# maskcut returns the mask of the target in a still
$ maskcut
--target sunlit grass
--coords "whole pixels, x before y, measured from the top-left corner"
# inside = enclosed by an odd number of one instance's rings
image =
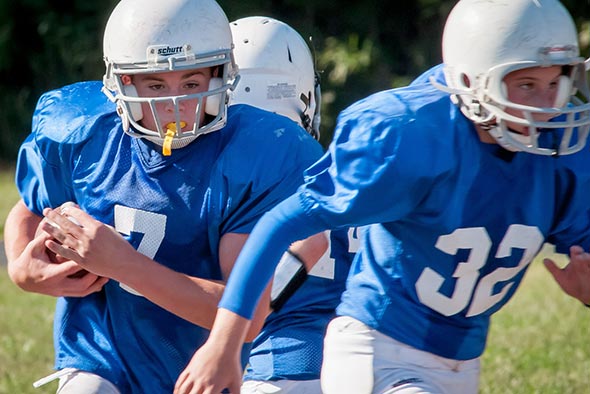
[[[541,263],[541,259],[537,259],[529,270],[521,287],[507,306],[494,315],[488,346],[482,362],[482,377],[481,394],[519,393],[576,394],[590,393],[590,310],[577,301],[564,294]],[[564,264],[565,260],[564,256],[555,256]]]
[[[590,310],[561,292],[539,261],[535,261],[517,294],[506,307],[494,316],[488,347],[482,362],[481,394],[530,394],[579,394],[590,393],[590,345],[588,340],[590,328]],[[53,298],[25,293],[12,285],[3,269],[0,275],[0,366],[0,394],[42,394],[55,392],[55,385],[51,384],[39,389],[32,389],[31,382],[51,372],[53,352],[51,341],[51,325],[54,303]]]
[[[9,166],[0,166],[0,240],[3,239],[4,227],[6,216],[13,205],[18,201],[19,197],[14,181],[14,168]]]
[[[44,394],[55,393],[57,385],[56,381],[38,389],[31,387],[34,381],[52,372],[53,363],[52,325],[55,298],[24,292],[13,284],[9,279],[4,265],[0,265],[0,394]],[[0,242],[2,242],[5,219],[9,210],[19,198],[14,182],[14,168],[10,166],[0,166]]]
[[[52,324],[55,299],[51,297],[28,293],[21,290],[10,281],[4,267],[0,267],[0,394],[38,394],[55,393],[57,385],[55,382],[38,389],[31,387],[34,381],[52,372],[53,363]]]

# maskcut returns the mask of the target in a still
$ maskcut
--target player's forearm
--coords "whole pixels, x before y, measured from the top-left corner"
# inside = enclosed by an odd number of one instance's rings
[[[217,312],[217,316],[208,341],[216,344],[221,351],[228,351],[239,352],[246,339],[246,335],[250,327],[251,322],[235,313],[223,308],[219,308]]]
[[[156,262],[139,253],[133,258],[125,261],[126,269],[112,278],[126,285],[161,307],[192,323],[208,329],[212,327],[217,309],[217,305],[221,297],[224,287],[222,283],[210,280],[192,277],[175,271]]]
[[[4,238],[5,252],[9,265],[20,256],[27,245],[34,237],[38,226],[42,218],[29,211],[22,200],[19,200],[9,213],[5,222]]]
[[[34,291],[28,287],[32,276],[36,272],[30,272],[28,263],[24,257],[21,257],[25,248],[34,237],[38,226],[42,218],[29,211],[21,199],[11,210],[8,215],[5,223],[4,240],[5,251],[7,259],[7,269],[9,277],[16,285],[25,290]]]
[[[249,326],[245,340],[247,342],[252,342],[256,337],[259,333],[263,326],[267,317],[272,311],[270,307],[270,298],[271,288],[270,283],[261,296],[260,301],[257,307],[254,312],[252,319],[250,321]],[[232,312],[226,311],[229,313],[234,313]]]

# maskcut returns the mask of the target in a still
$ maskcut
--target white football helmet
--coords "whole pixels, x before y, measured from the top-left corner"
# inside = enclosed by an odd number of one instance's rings
[[[489,131],[499,144],[508,149],[546,155],[562,155],[577,152],[585,146],[590,126],[590,91],[587,83],[584,59],[580,57],[576,28],[570,14],[558,0],[460,0],[452,10],[445,25],[442,43],[443,61],[447,87],[432,81],[435,86],[452,94],[465,116]],[[557,98],[553,108],[544,108],[521,105],[509,101],[506,96],[506,90],[503,80],[508,73],[525,68],[561,65],[564,73],[560,78]],[[556,137],[555,146],[539,146],[540,129],[551,130]],[[507,121],[527,126],[531,135],[525,136],[509,131],[506,125]],[[544,114],[554,118],[549,122],[540,122],[533,119],[534,114]],[[517,117],[506,112],[507,108],[521,112],[523,116]]]
[[[235,44],[234,54],[240,73],[240,82],[232,93],[231,104],[244,103],[286,116],[297,122],[315,138],[319,139],[321,93],[319,79],[314,70],[314,61],[308,45],[298,32],[285,23],[269,17],[254,16],[236,20],[230,24]]]
[[[104,60],[107,68],[103,81],[105,94],[116,103],[118,112],[122,119],[125,132],[136,137],[145,138],[160,145],[168,145],[173,149],[185,146],[200,135],[220,129],[225,125],[227,112],[228,91],[235,87],[237,70],[233,60],[231,31],[225,13],[214,0],[122,0],[115,7],[108,20],[104,35]],[[183,70],[199,69],[207,67],[217,68],[217,78],[212,78],[207,91],[199,94],[165,97],[138,97],[134,85],[123,85],[120,76]],[[188,131],[181,130],[184,125],[180,118],[179,103],[185,100],[198,100],[193,129]],[[168,101],[174,105],[176,123],[169,127],[161,126],[154,104]],[[151,130],[138,123],[144,116],[152,116],[159,129]],[[151,114],[142,113],[141,103],[149,103]],[[198,122],[203,111],[208,115],[203,125]]]

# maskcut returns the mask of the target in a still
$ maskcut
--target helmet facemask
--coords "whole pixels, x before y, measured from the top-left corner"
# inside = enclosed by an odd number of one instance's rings
[[[225,126],[227,114],[228,92],[234,89],[238,80],[232,51],[233,47],[228,20],[218,4],[211,0],[169,0],[162,2],[135,0],[123,0],[117,6],[110,17],[105,30],[104,44],[106,71],[103,80],[105,93],[117,106],[117,111],[121,118],[124,131],[133,137],[144,138],[164,147],[164,154],[169,154],[172,149],[184,147],[201,135],[218,130]],[[199,93],[162,97],[139,97],[135,88],[125,76],[132,78],[139,75],[180,71],[189,71],[211,68],[212,76],[207,90]],[[163,103],[168,103],[167,107],[173,109],[173,121],[166,124],[161,123],[157,108]],[[192,113],[182,112],[179,108],[188,103]],[[145,126],[145,119],[156,125],[152,129]],[[185,130],[187,124],[194,126],[189,130]],[[187,19],[186,15],[196,15]]]
[[[479,2],[475,0],[460,0],[449,16],[443,37],[443,53],[446,86],[433,81],[436,87],[449,93],[464,115],[489,133],[500,145],[509,150],[545,155],[563,155],[575,153],[585,146],[590,127],[590,92],[588,86],[584,59],[579,54],[576,30],[571,17],[560,3],[554,0],[524,0]],[[564,71],[559,80],[557,96],[552,107],[539,107],[517,104],[508,99],[503,78],[512,72],[525,69],[561,66]],[[527,135],[517,133],[509,128],[510,124],[527,127]],[[470,54],[467,48],[472,48],[476,53]],[[490,28],[498,33],[489,34]]]
[[[122,75],[134,75],[132,74],[112,74],[111,80],[114,84],[114,89],[110,89],[106,92],[117,105],[117,110],[122,119],[123,127],[125,132],[135,137],[147,139],[161,146],[165,145],[165,141],[170,140],[172,149],[184,147],[200,135],[218,130],[225,125],[226,109],[228,101],[228,91],[233,90],[238,79],[234,77],[229,83],[228,65],[223,65],[216,68],[221,73],[221,77],[211,77],[207,91],[199,93],[175,96],[151,97],[139,97],[137,90],[133,84],[125,84],[122,80]],[[162,124],[156,106],[163,103],[169,103],[174,112],[174,121],[172,127]],[[180,105],[189,102],[196,102],[195,112],[191,115],[184,113],[181,117]],[[150,117],[158,129],[147,129],[140,120]],[[194,125],[191,130],[184,130],[188,120]],[[149,109],[146,114],[142,109],[142,103],[148,104]],[[170,71],[183,70],[171,67]],[[169,132],[174,131],[173,139]],[[110,90],[118,93],[113,94]]]

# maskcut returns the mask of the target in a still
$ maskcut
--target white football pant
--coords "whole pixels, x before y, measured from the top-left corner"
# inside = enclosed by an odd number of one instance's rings
[[[289,380],[267,381],[247,381],[242,384],[241,390],[241,394],[321,394],[320,380],[318,378],[314,380],[307,380],[299,381]]]
[[[324,347],[324,358],[321,375],[321,385],[324,394],[478,394],[480,366],[480,358],[464,361],[444,358],[414,348],[399,342],[371,328],[354,318],[343,316],[334,319],[328,326]]]

